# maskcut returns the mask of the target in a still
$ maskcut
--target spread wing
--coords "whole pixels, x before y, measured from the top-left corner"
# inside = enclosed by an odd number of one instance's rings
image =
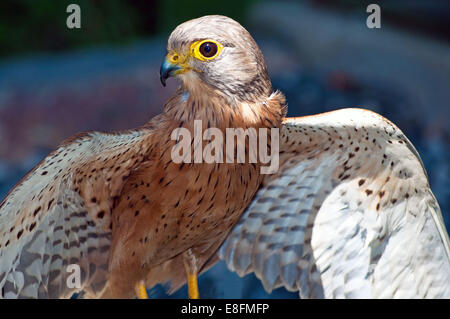
[[[255,198],[220,249],[219,256],[226,261],[229,268],[242,276],[253,271],[268,291],[283,286],[292,291],[299,291],[301,298],[450,298],[450,281],[449,240],[438,204],[430,189],[424,167],[414,147],[398,128],[382,117],[369,111],[357,109],[345,109],[310,117],[286,119],[280,132],[280,168],[276,175],[268,176]]]
[[[82,289],[88,294],[98,295],[105,285],[111,236],[110,212],[114,205],[114,198],[119,195],[123,183],[137,164],[145,160],[151,129],[143,129],[117,134],[107,134],[95,132],[81,134],[65,142],[38,165],[9,193],[0,205],[0,298],[45,298],[70,297],[73,293]],[[77,287],[77,280],[71,274],[76,275],[79,269],[81,287]],[[78,269],[67,267],[72,264],[79,265]]]

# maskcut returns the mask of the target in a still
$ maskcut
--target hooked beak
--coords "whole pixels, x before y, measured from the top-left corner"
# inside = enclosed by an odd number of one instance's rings
[[[169,54],[164,60],[161,66],[160,71],[160,80],[163,86],[166,86],[166,80],[170,77],[174,76],[176,74],[180,72],[177,72],[183,69],[183,67],[182,66],[176,63],[171,62],[169,59],[170,59]]]

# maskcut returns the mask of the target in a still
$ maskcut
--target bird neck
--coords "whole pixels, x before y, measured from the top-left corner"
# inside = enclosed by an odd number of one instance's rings
[[[284,95],[278,91],[274,92],[268,96],[261,97],[260,99],[253,102],[231,100],[226,96],[217,91],[211,92],[202,92],[198,94],[180,88],[166,103],[164,107],[164,114],[175,121],[187,124],[196,120],[201,120],[207,123],[207,127],[216,127],[223,130],[227,128],[268,127],[266,128],[280,127],[287,110]]]

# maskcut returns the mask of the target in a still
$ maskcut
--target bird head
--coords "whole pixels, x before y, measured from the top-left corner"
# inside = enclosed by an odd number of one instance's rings
[[[242,101],[250,101],[256,97],[269,96],[272,92],[272,88],[263,56],[257,44],[245,28],[231,18],[217,15],[210,15],[188,21],[178,26],[170,35],[167,45],[167,53],[160,70],[160,78],[164,87],[168,77],[176,77],[180,79],[184,88],[192,94],[205,89],[205,87]]]

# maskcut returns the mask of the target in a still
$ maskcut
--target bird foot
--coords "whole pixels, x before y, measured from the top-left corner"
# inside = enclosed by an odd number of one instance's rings
[[[135,289],[136,295],[138,299],[149,299],[146,289],[146,287],[144,281],[140,281],[136,286]]]
[[[190,249],[183,254],[184,264],[187,276],[188,294],[189,298],[192,299],[199,299],[198,281],[197,272],[197,262],[196,258],[191,249]]]

